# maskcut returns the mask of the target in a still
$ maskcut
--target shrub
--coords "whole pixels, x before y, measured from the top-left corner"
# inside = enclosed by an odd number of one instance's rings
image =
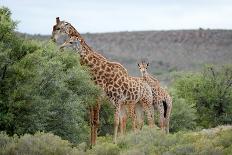
[[[231,126],[220,126],[213,129],[208,129],[198,132],[183,132],[183,131],[172,134],[167,135],[162,133],[160,130],[148,128],[146,127],[141,131],[137,133],[131,133],[119,139],[118,145],[121,149],[121,154],[164,154],[166,155],[177,154],[228,154],[231,152],[232,138],[231,134],[232,128]]]
[[[186,74],[176,80],[174,87],[177,91],[178,97],[183,98],[189,103],[193,103],[196,108],[197,112],[197,118],[198,126],[202,126],[207,128],[210,127],[214,127],[218,125],[227,124],[232,124],[232,69],[232,65],[226,65],[222,66],[210,66],[206,67],[202,72],[198,73]]]
[[[98,139],[97,145],[91,149],[87,150],[87,145],[84,143],[80,144],[75,147],[70,143],[53,134],[49,133],[38,132],[33,135],[27,134],[20,136],[8,137],[5,132],[0,134],[0,154],[6,155],[9,154],[39,154],[37,155],[44,154],[42,155],[51,154],[81,154],[86,155],[93,154],[106,155],[111,154],[109,155],[125,154],[129,155],[136,154],[162,154],[166,155],[177,154],[181,154],[185,155],[190,154],[230,154],[232,146],[232,138],[231,134],[232,130],[232,126],[220,126],[216,128],[210,129],[205,129],[201,131],[195,132],[191,131],[183,131],[172,134],[164,134],[160,129],[150,128],[145,126],[142,130],[135,133],[133,132],[129,133],[118,139],[118,143],[114,144],[111,142],[112,138],[110,137],[103,138]]]
[[[102,144],[97,144],[97,145],[93,147],[93,149],[88,152],[87,153],[87,154],[100,155],[118,155],[120,151],[119,147],[115,144],[111,143],[100,143]]]
[[[196,114],[196,110],[193,104],[188,102],[184,99],[183,98],[179,98],[176,93],[176,90],[172,89],[171,91],[171,95],[173,100],[173,104],[170,121],[170,130],[171,132],[175,132],[183,130],[190,130],[195,129],[196,125],[196,118],[197,118]]]
[[[114,124],[114,108],[110,102],[106,99],[103,102],[102,106],[101,104],[100,115],[100,121],[99,136],[106,136],[108,134],[113,134]]]
[[[5,154],[10,154],[14,155],[18,154],[33,155],[31,154],[44,155],[49,155],[54,154],[58,155],[71,154],[80,154],[79,150],[76,148],[71,146],[71,145],[72,144],[65,140],[63,140],[59,137],[52,134],[48,133],[37,132],[35,135],[25,134],[24,136],[11,138],[13,137],[9,137],[7,138],[11,139],[9,143],[8,142],[6,146],[1,146],[0,153],[4,155]],[[2,137],[7,137],[7,135],[5,134],[1,134],[1,139],[2,141]]]
[[[56,45],[50,42],[38,42],[25,40],[19,37],[17,37],[14,31],[16,23],[11,20],[9,8],[0,7],[0,14],[1,19],[0,26],[0,98],[0,131],[5,131],[11,135],[17,134],[22,135],[26,133],[34,133],[37,131],[48,131],[60,136],[74,143],[79,143],[88,140],[88,134],[89,126],[86,117],[86,110],[88,106],[94,104],[96,97],[100,95],[100,90],[91,80],[88,71],[80,65],[78,55],[72,52],[60,52]]]

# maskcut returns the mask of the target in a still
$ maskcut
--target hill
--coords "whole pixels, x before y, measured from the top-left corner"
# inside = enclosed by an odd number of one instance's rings
[[[83,35],[89,45],[111,60],[120,62],[126,67],[130,74],[135,75],[140,75],[136,63],[142,59],[145,58],[149,60],[151,65],[150,70],[153,74],[160,75],[173,71],[183,71],[196,70],[206,64],[222,64],[231,63],[232,57],[232,30],[219,30],[201,29],[195,30],[181,30],[159,31],[149,31],[127,32],[103,33],[87,33]],[[49,39],[49,36],[44,36],[38,35],[32,36],[25,35],[28,37],[33,39],[37,38],[41,40],[45,39]]]

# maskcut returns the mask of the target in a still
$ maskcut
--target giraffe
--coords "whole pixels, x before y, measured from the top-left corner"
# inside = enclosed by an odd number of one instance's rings
[[[76,36],[78,36],[83,39],[76,29],[69,23],[67,22],[61,22],[58,16],[56,19],[56,22],[57,24],[53,26],[52,38],[54,41],[57,40],[57,31],[61,32],[60,30],[65,27],[64,31],[63,32],[68,35],[69,38],[60,46],[61,49],[69,44],[70,41],[72,40],[77,43],[80,43],[75,41],[74,41]],[[126,105],[130,105],[126,108],[123,106],[121,113],[122,115],[122,117],[120,119],[120,131],[123,136],[126,124],[127,114],[126,110],[128,107],[129,115],[132,119],[133,124],[135,124],[136,116],[134,110],[139,111],[136,113],[140,115],[137,116],[141,116],[141,114],[139,110],[135,110],[140,108],[140,106],[133,106],[133,103],[130,103],[130,102]],[[98,104],[97,106],[89,111],[96,111],[95,112],[95,114],[91,114],[91,112],[90,112],[91,116],[100,116],[96,114],[96,113],[100,111],[96,109],[101,107]],[[93,126],[97,126],[93,123],[95,123],[99,124],[99,119],[100,118],[91,118],[90,116],[91,123]],[[93,51],[93,53],[101,59],[106,59],[103,56]],[[93,50],[84,42],[83,41],[84,46],[89,50]],[[140,123],[142,119],[138,119],[137,122]],[[96,140],[91,141],[91,143],[96,143]],[[121,68],[124,69],[124,72],[127,73],[127,71],[125,68]],[[135,130],[135,125],[133,125],[133,130]],[[91,137],[91,139],[94,138],[96,139],[96,136]],[[93,134],[94,132],[95,134],[97,129],[95,129],[95,133],[93,130]],[[98,121],[92,121],[94,120],[98,120]],[[57,26],[58,24],[59,22],[59,26]],[[91,132],[92,134],[92,129]]]
[[[124,102],[121,106],[120,115],[120,131],[121,135],[123,135],[125,131],[126,127],[127,115],[127,113],[129,113],[129,117],[133,118],[132,119],[133,127],[134,132],[136,127],[136,129],[140,129],[143,125],[144,120],[143,115],[144,111],[143,110],[143,106],[142,108],[141,104],[135,103],[130,101],[126,101],[128,102]],[[75,36],[71,36],[67,41],[60,46],[61,49],[68,46],[70,47],[71,46],[75,47],[77,51],[80,50],[81,50],[78,45],[80,45],[77,37]],[[107,60],[103,56],[93,51],[92,52],[96,54],[97,57],[103,60]],[[127,72],[125,68],[123,70],[127,75]],[[142,78],[138,78],[142,80],[144,79]],[[113,63],[115,63],[114,61]]]
[[[139,100],[142,105],[147,116],[148,122],[150,127],[154,126],[154,118],[153,113],[152,102],[153,98],[151,88],[143,79],[129,76],[126,69],[120,64],[115,62],[111,62],[98,53],[94,51],[89,47],[81,36],[70,23],[64,21],[60,21],[58,17],[56,20],[56,24],[53,28],[52,39],[56,40],[61,33],[66,33],[71,37],[60,47],[62,48],[67,46],[74,45],[75,49],[80,56],[81,62],[90,68],[90,72],[92,76],[95,83],[100,86],[113,105],[115,106],[114,123],[114,142],[116,143],[117,134],[118,130],[120,115],[121,106],[126,102],[132,103],[133,107]],[[135,121],[133,121],[133,126],[135,126]],[[134,117],[134,114],[131,115]]]
[[[168,92],[163,88],[160,85],[159,81],[150,74],[147,71],[149,64],[144,61],[142,61],[142,62],[138,64],[139,69],[145,81],[147,81],[148,85],[150,85],[152,89],[153,99],[153,105],[158,109],[159,113],[159,117],[160,125],[161,129],[167,133],[169,133],[169,124],[172,107],[172,99]]]

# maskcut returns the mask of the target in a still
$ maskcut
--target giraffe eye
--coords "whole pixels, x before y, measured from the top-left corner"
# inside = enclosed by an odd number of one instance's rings
[[[60,30],[60,28],[57,28],[57,30]]]

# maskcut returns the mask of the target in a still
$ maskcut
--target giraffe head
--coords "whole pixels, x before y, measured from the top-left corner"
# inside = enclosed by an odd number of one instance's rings
[[[59,17],[56,17],[56,23],[53,27],[53,29],[51,39],[56,42],[58,41],[56,40],[60,37],[65,35],[69,37],[70,38],[71,36],[75,36],[80,38],[80,35],[73,26],[69,23],[65,21],[60,21]]]
[[[61,49],[66,47],[70,47],[75,49],[81,56],[83,56],[87,55],[87,51],[83,48],[82,49],[81,41],[84,41],[80,39],[76,36],[73,36],[71,37],[63,43],[60,47]]]
[[[56,18],[56,23],[53,27],[51,39],[55,42],[57,42],[57,41],[60,37],[64,36],[66,27],[65,25],[65,21],[60,21],[59,17]]]
[[[143,77],[144,76],[147,74],[147,70],[149,65],[149,63],[144,62],[146,61],[141,61],[141,63],[138,63],[138,66],[140,71]]]

